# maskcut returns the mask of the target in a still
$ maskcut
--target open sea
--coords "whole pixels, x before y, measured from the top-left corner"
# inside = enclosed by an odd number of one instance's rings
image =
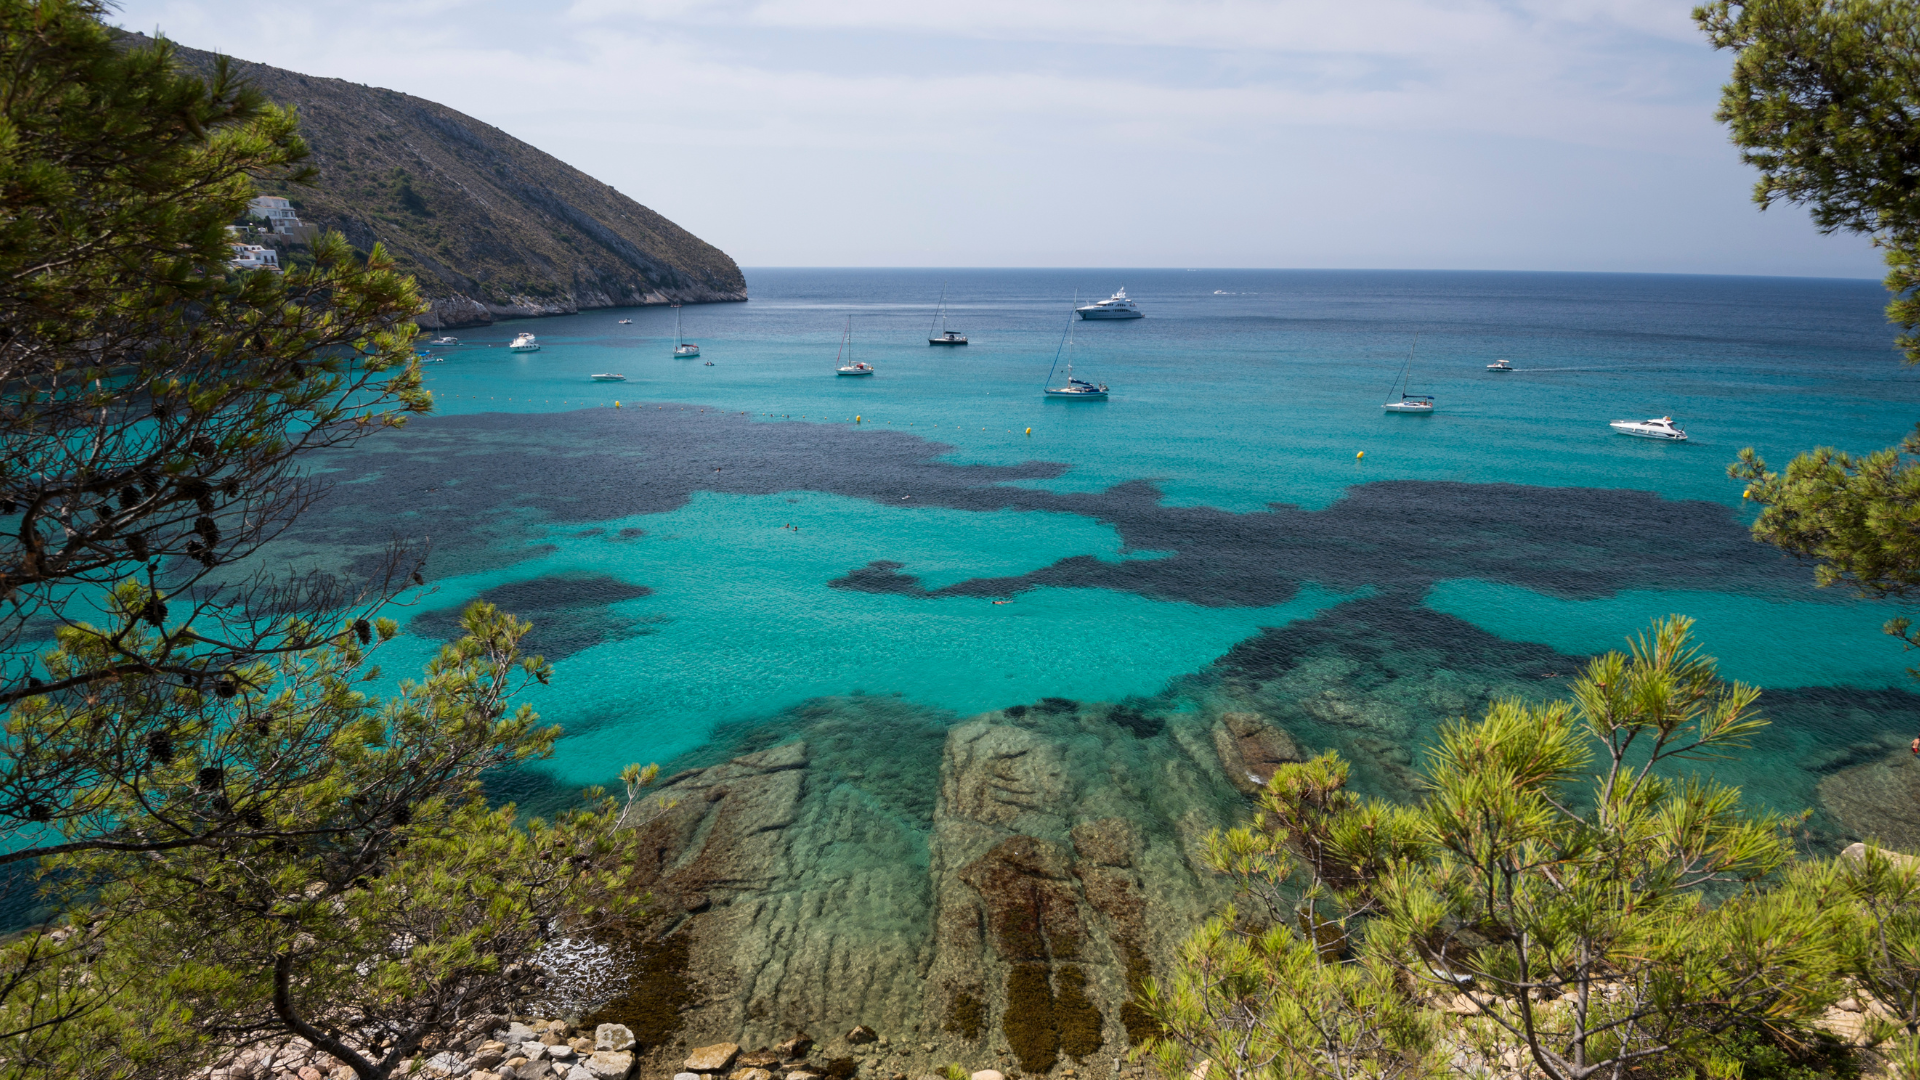
[[[1896,443],[1920,415],[1920,375],[1900,365],[1875,281],[1585,274],[1174,270],[758,270],[747,272],[751,302],[682,309],[699,360],[675,360],[672,309],[608,310],[465,330],[425,368],[438,413],[326,459],[336,489],[280,547],[286,557],[365,561],[393,535],[430,540],[429,587],[398,613],[408,633],[380,656],[389,674],[418,670],[475,597],[526,616],[556,675],[525,698],[567,733],[556,757],[514,789],[529,801],[611,778],[629,761],[703,765],[834,712],[893,717],[846,752],[880,757],[978,712],[1055,696],[1165,716],[1250,701],[1308,745],[1355,754],[1359,784],[1388,791],[1401,763],[1443,722],[1502,694],[1554,697],[1581,663],[1669,613],[1689,614],[1726,676],[1760,684],[1773,725],[1748,752],[1710,768],[1780,810],[1815,807],[1822,775],[1909,739],[1920,719],[1901,644],[1878,630],[1898,609],[1812,586],[1810,569],[1748,539],[1740,486],[1724,470],[1744,446],[1776,465],[1815,445],[1864,452]],[[1148,318],[1072,325],[1074,372],[1112,387],[1104,403],[1042,399],[1072,307],[1124,287]],[[1669,445],[1614,435],[1608,420],[1672,415],[1692,440]],[[1412,350],[1411,390],[1437,398],[1432,417],[1381,412]],[[964,349],[925,343],[942,288]],[[878,368],[872,379],[833,375],[849,317],[854,356]],[[516,355],[504,347],[520,331],[537,333],[542,351]]]

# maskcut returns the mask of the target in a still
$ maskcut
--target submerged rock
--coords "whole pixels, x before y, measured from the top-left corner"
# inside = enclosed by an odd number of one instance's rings
[[[1280,765],[1304,761],[1305,757],[1298,744],[1287,732],[1252,712],[1225,712],[1215,724],[1212,733],[1215,747],[1228,780],[1246,794],[1256,795],[1263,791]]]
[[[1877,760],[1832,772],[1818,783],[1818,796],[1827,813],[1855,838],[1875,841],[1881,846],[1902,852],[1920,852],[1920,760],[1903,748],[1886,754]]]
[[[668,808],[641,828],[642,859],[631,884],[660,898],[661,933],[683,945],[688,993],[679,1014],[686,1043],[719,1042],[685,1058],[687,1072],[770,1080],[775,1069],[828,1080],[922,1075],[959,1061],[1036,1074],[1076,1063],[1082,1077],[1105,1076],[1149,1028],[1131,998],[1148,976],[1162,974],[1186,931],[1228,898],[1224,881],[1196,869],[1195,852],[1208,830],[1238,821],[1251,804],[1230,783],[1212,736],[1213,715],[1169,714],[1165,739],[1108,721],[1103,710],[1051,707],[1008,722],[1004,713],[942,729],[912,706],[857,696],[805,707],[800,739],[670,778],[656,797]],[[1271,769],[1290,750],[1284,731],[1237,720],[1238,766]],[[640,1036],[641,1072],[666,1074],[685,1054]],[[800,1029],[846,1032],[818,1051]],[[596,1018],[626,1024],[615,1005]],[[712,903],[702,912],[683,902],[694,895]],[[739,1045],[776,1047],[743,1056]]]

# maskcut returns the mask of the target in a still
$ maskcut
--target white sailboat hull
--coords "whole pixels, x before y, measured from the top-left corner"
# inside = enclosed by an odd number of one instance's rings
[[[1133,310],[1114,308],[1084,307],[1076,310],[1082,320],[1088,320],[1133,319],[1144,318],[1144,313],[1138,310]]]

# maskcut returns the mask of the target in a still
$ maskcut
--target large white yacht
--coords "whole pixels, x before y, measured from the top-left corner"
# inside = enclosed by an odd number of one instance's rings
[[[1688,437],[1687,433],[1676,426],[1669,415],[1642,421],[1620,420],[1611,421],[1609,426],[1618,433],[1632,436],[1670,441],[1686,441]]]
[[[531,352],[540,351],[541,347],[537,342],[534,334],[523,332],[517,336],[509,346],[510,351],[521,352]]]
[[[1127,319],[1144,318],[1144,313],[1140,311],[1135,303],[1127,297],[1125,287],[1121,288],[1107,300],[1076,308],[1079,317],[1086,320],[1103,319]]]

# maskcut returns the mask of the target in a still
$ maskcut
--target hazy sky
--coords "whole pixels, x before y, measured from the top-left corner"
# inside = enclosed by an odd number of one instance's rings
[[[1711,115],[1731,58],[1708,49],[1689,19],[1689,0],[1109,0],[1099,3],[1045,0],[578,0],[570,4],[499,0],[124,0],[119,23],[253,61],[415,93],[487,121],[613,185],[724,249],[744,265],[1354,267],[1609,270],[1879,276],[1882,267],[1864,238],[1820,236],[1793,207],[1759,212],[1749,199],[1752,180]]]

